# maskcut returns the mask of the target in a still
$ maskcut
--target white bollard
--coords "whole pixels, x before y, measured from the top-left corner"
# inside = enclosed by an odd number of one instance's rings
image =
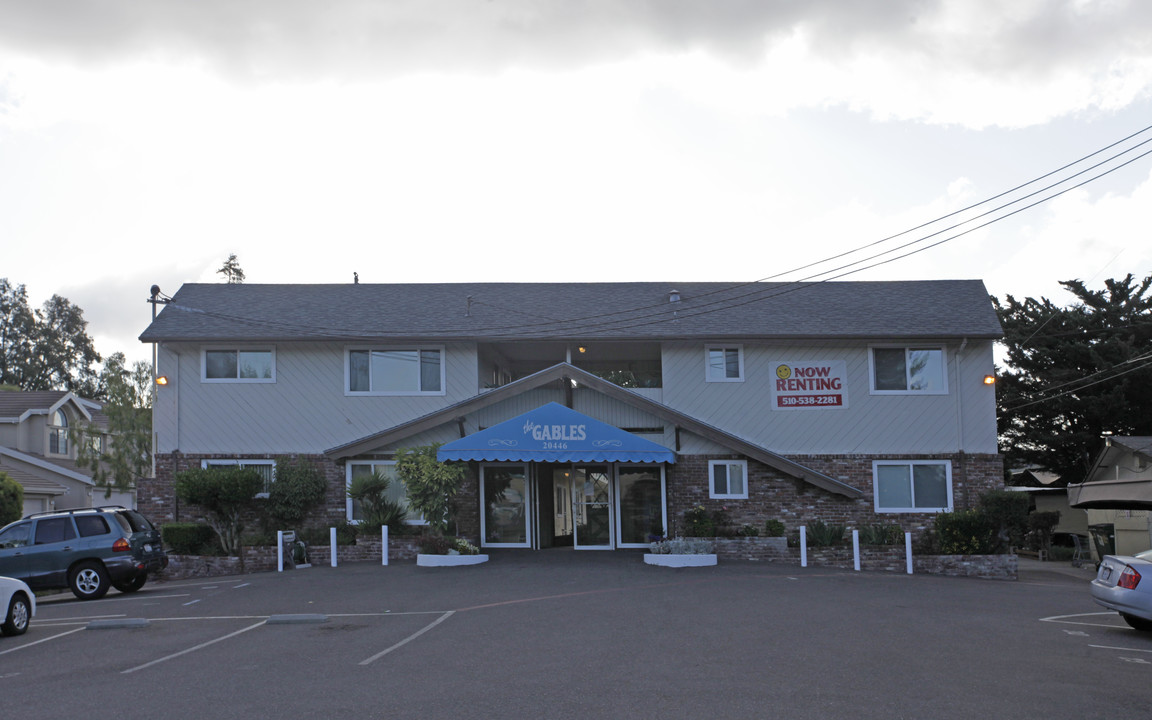
[[[852,530],[854,560],[854,571],[861,571],[860,547],[859,542],[859,533],[857,529]]]
[[[330,527],[330,563],[333,568],[337,567],[337,531],[335,527]]]
[[[389,565],[388,558],[389,554],[388,541],[388,525],[382,525],[382,565],[385,566]]]
[[[284,564],[283,551],[283,538],[284,532],[277,530],[277,571],[282,573]]]
[[[800,543],[801,567],[807,567],[806,529],[806,526],[800,526]]]
[[[913,574],[913,561],[912,548],[911,533],[906,531],[905,536],[906,558],[907,574]]]

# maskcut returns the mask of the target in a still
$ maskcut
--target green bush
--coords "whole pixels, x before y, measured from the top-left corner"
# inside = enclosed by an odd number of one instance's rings
[[[699,505],[686,511],[683,514],[685,523],[684,534],[687,537],[716,537],[716,528],[712,517],[702,505]]]
[[[244,516],[259,505],[255,495],[264,489],[264,480],[258,472],[249,468],[231,467],[190,468],[175,475],[175,493],[182,502],[200,506],[207,514],[207,522],[217,533],[225,553],[232,554],[238,551],[244,526]]]
[[[995,525],[1000,547],[995,552],[1007,551],[1008,545],[1021,546],[1028,531],[1030,499],[1027,494],[1002,490],[994,490],[986,493],[979,498],[978,510]]]
[[[390,531],[403,534],[403,528],[406,524],[407,509],[402,503],[387,498],[387,492],[392,481],[387,475],[377,471],[370,475],[353,477],[346,494],[359,505],[361,534],[380,533],[380,526],[388,526]]]
[[[1000,528],[996,521],[981,509],[938,514],[935,520],[935,537],[939,553],[947,555],[993,554],[999,552],[1004,545],[1000,537]]]
[[[204,524],[183,522],[166,524],[160,527],[163,544],[173,553],[180,555],[215,555],[221,552],[215,531],[209,526]]]
[[[843,543],[846,530],[846,525],[838,524],[829,525],[820,520],[816,520],[809,524],[807,528],[807,535],[810,545],[817,547],[825,547],[839,545]]]
[[[764,534],[768,537],[783,537],[786,533],[786,527],[782,521],[775,519],[770,519],[765,522]]]
[[[745,537],[755,537],[759,536],[759,527],[745,523],[739,530],[739,535]]]
[[[900,526],[893,524],[871,524],[858,527],[860,542],[864,545],[898,545],[904,543],[904,531]]]
[[[312,463],[302,459],[277,458],[276,462],[275,481],[271,484],[266,507],[274,522],[282,529],[290,527],[301,522],[312,508],[321,503],[324,499],[327,482],[322,472]]]
[[[6,472],[0,470],[0,527],[20,519],[23,513],[23,487]]]

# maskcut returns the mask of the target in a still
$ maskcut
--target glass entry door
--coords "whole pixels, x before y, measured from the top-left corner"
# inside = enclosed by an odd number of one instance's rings
[[[578,549],[613,549],[613,508],[610,471],[608,466],[577,466],[572,469],[572,512],[574,528],[574,546]]]

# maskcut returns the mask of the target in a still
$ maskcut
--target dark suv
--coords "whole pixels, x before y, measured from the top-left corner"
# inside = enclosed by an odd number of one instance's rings
[[[34,590],[68,588],[81,600],[102,598],[111,586],[124,593],[137,592],[145,583],[149,574],[167,567],[168,559],[163,549],[159,531],[140,513],[116,505],[96,508],[68,510],[33,514],[0,529],[0,575],[21,579]]]

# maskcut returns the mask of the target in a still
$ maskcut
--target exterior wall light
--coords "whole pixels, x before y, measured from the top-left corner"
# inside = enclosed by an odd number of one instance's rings
[[[168,384],[168,378],[165,376],[158,376],[155,381],[158,386],[164,386]]]
[[[578,347],[578,352],[582,354],[585,353],[586,353],[586,348],[581,346],[582,347]]]
[[[993,375],[985,375],[983,379],[983,384],[988,385],[994,385],[996,381],[996,377]]]

